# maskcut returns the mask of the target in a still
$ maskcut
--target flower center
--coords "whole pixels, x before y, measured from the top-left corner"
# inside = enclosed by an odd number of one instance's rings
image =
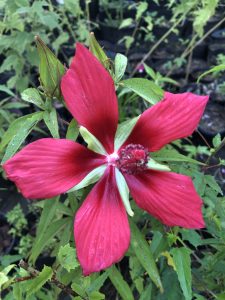
[[[125,148],[121,149],[119,153],[118,152],[118,157],[115,162],[115,166],[119,168],[121,172],[129,174],[135,174],[139,173],[143,171],[147,168],[148,159],[149,157],[148,150],[141,145],[139,144],[130,144],[125,147]]]

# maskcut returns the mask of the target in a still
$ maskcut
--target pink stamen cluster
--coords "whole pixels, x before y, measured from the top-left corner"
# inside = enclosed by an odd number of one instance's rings
[[[142,172],[146,170],[149,156],[148,150],[146,148],[139,144],[129,144],[119,152],[119,157],[116,162],[116,166],[121,170],[121,172],[129,174],[136,174]]]

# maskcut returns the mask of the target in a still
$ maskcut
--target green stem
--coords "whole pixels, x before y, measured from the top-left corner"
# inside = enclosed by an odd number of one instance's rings
[[[206,164],[209,164],[210,161],[213,156],[215,156],[215,154],[217,154],[219,150],[221,150],[222,147],[225,146],[225,137],[221,142],[220,144],[208,158],[207,157]]]

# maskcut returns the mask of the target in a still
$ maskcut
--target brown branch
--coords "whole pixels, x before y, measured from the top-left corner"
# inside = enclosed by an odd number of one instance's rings
[[[217,23],[202,36],[195,44],[188,46],[180,56],[183,60],[185,58],[202,42],[214,31],[225,21],[225,17],[222,19]],[[176,67],[172,67],[166,75],[167,77],[170,76]],[[195,38],[197,37],[196,35]],[[194,42],[194,39],[193,40]]]
[[[28,263],[23,260],[22,259],[19,263],[19,267],[20,267],[27,271],[30,275],[25,277],[17,278],[14,281],[14,283],[18,282],[32,279],[38,276],[40,272],[32,267],[28,265]],[[82,297],[76,293],[69,287],[62,283],[56,278],[56,274],[54,274],[49,282],[55,285],[63,291],[70,295],[74,297],[78,296]],[[81,299],[85,299],[87,298],[83,298]]]
[[[32,276],[26,276],[22,277],[19,277],[14,279],[13,283],[15,283],[29,280],[35,278]]]
[[[211,147],[208,142],[203,135],[198,129],[194,130],[196,131],[204,142],[208,148],[212,148]]]
[[[157,41],[149,51],[142,59],[139,63],[138,62],[131,73],[130,77],[133,77],[136,73],[138,69],[138,67],[144,63],[158,47],[173,31],[179,24],[184,18],[185,16],[181,15],[183,16],[179,18],[161,38]]]

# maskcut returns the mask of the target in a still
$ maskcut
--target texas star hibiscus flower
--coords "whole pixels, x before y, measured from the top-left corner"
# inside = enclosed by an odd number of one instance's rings
[[[160,149],[168,143],[192,134],[202,116],[208,97],[195,95],[190,93],[176,94],[165,92],[163,100],[145,111],[139,118],[128,136],[120,145],[115,141],[118,119],[118,107],[114,84],[112,78],[97,59],[82,44],[77,44],[76,53],[68,70],[62,79],[61,88],[67,106],[73,116],[77,120],[84,132],[95,137],[100,149],[97,153],[75,142],[64,139],[44,138],[31,143],[6,162],[3,166],[9,179],[15,182],[20,190],[26,198],[49,198],[66,192],[83,181],[93,172],[102,170],[101,178],[95,185],[79,209],[75,217],[74,232],[77,254],[85,275],[104,269],[121,259],[128,248],[130,239],[130,230],[126,210],[132,215],[132,211],[125,195],[127,186],[137,205],[169,226],[180,226],[188,228],[204,228],[204,223],[201,211],[202,202],[195,190],[192,182],[189,177],[164,170],[160,171],[152,165],[151,153]]]

